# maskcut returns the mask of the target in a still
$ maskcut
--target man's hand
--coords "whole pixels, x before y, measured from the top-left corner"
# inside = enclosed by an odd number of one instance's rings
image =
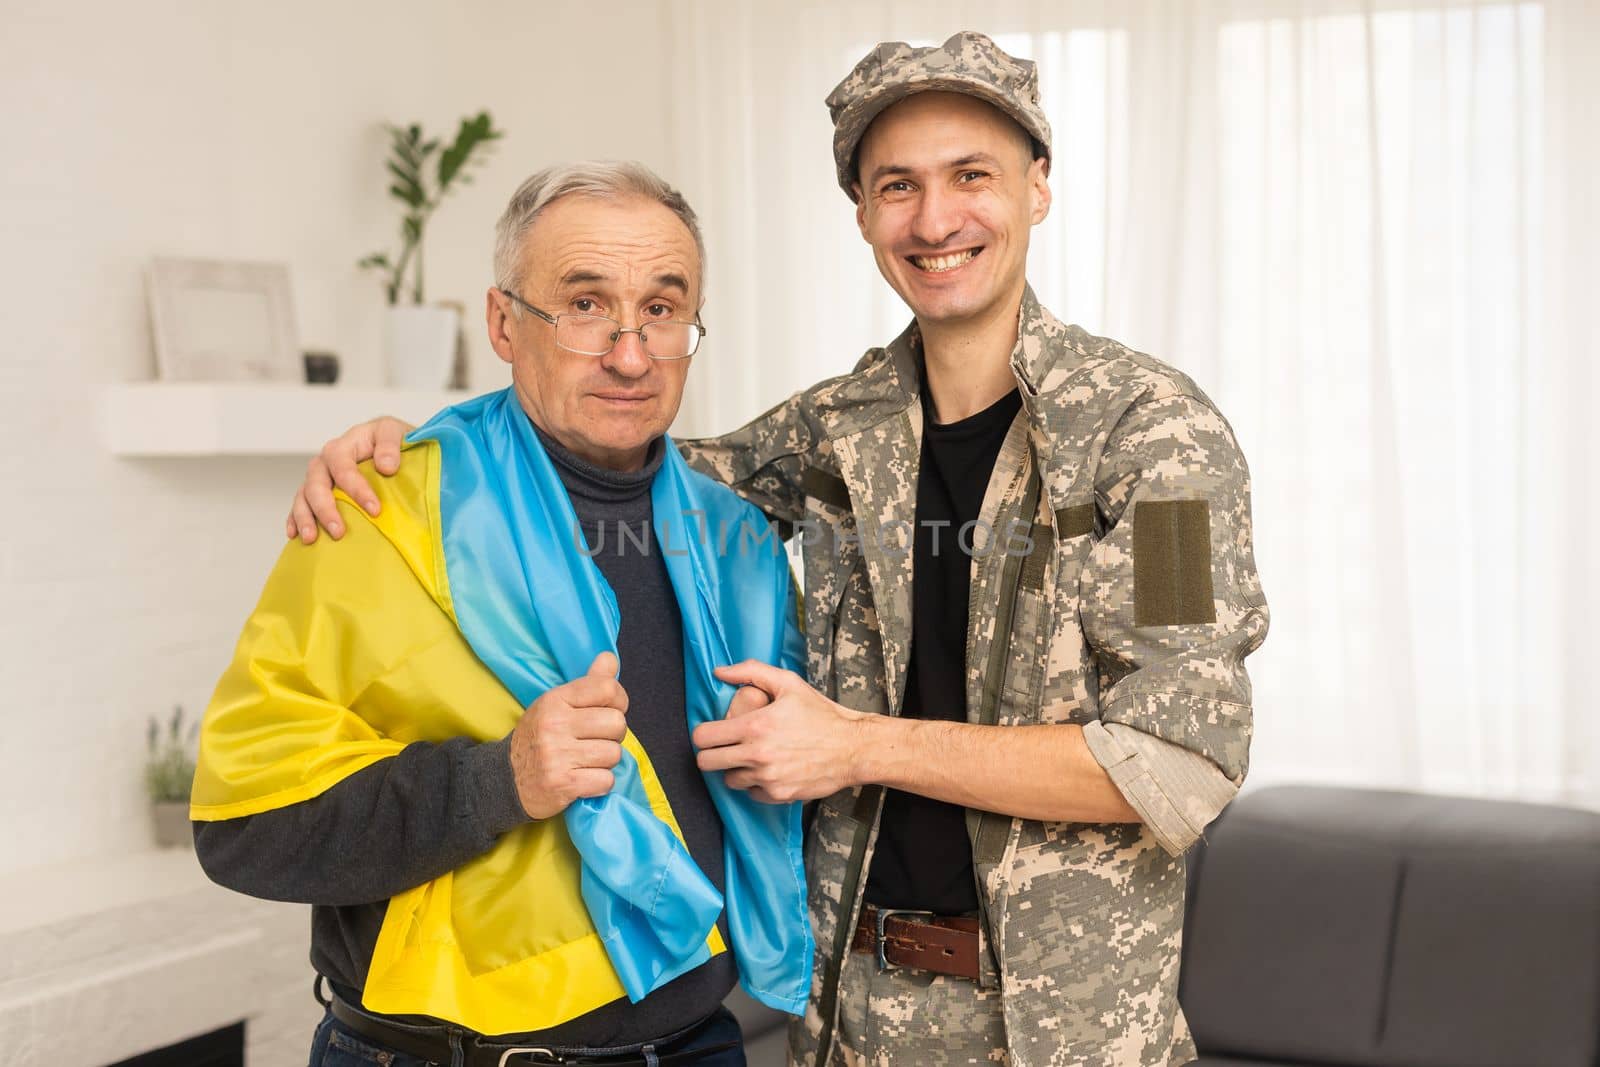
[[[309,461],[305,481],[296,493],[286,525],[286,535],[290,538],[299,537],[306,545],[316,542],[319,524],[335,539],[340,539],[345,530],[332,494],[335,487],[342,490],[373,516],[379,513],[380,505],[368,482],[358,469],[358,463],[370,458],[381,475],[390,476],[398,470],[404,437],[414,426],[392,417],[382,417],[353,427],[324,445],[319,455]]]
[[[691,737],[698,750],[697,763],[701,771],[724,771],[728,786],[748,790],[757,799],[771,804],[825,797],[855,782],[852,774],[858,747],[858,722],[866,717],[826,698],[795,673],[752,660],[716,670],[722,681],[746,686],[738,691],[724,719],[699,725]]]
[[[537,821],[560,813],[576,799],[603,795],[612,788],[626,730],[627,695],[617,679],[618,661],[611,652],[598,654],[585,676],[546,692],[527,709],[511,734],[511,760],[519,798],[527,814]]]
[[[1141,819],[1089,750],[1079,724],[1000,726],[866,714],[849,709],[819,694],[800,676],[754,660],[716,670],[722,681],[747,686],[737,693],[724,719],[697,726],[692,737],[701,771],[724,771],[726,783],[768,803],[818,799],[855,785],[878,784],[953,804],[1028,819],[1077,822],[1137,822]],[[767,699],[752,695],[750,688],[758,688]]]

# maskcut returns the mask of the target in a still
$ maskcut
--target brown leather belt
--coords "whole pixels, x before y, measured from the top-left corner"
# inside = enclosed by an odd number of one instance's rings
[[[897,909],[879,909],[869,904],[863,907],[851,947],[854,952],[875,955],[880,969],[890,965],[913,968],[974,980],[979,978],[979,919],[975,917],[943,917],[920,911]]]

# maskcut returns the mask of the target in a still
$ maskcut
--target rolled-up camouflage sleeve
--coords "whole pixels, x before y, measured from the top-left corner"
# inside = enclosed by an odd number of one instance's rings
[[[1091,551],[1080,578],[1081,621],[1099,673],[1101,719],[1083,730],[1091,751],[1167,851],[1181,854],[1234,796],[1247,771],[1252,722],[1250,683],[1242,660],[1264,640],[1269,618],[1253,558],[1249,473],[1230,426],[1206,399],[1163,386],[1154,388],[1127,409],[1107,439],[1096,481],[1096,504],[1106,531]]]
[[[805,517],[805,493],[803,482],[805,459],[813,447],[814,433],[806,414],[807,393],[797,393],[739,429],[722,436],[678,441],[679,450],[692,468],[729,486],[739,495],[757,506],[778,524],[787,539],[793,525]]]

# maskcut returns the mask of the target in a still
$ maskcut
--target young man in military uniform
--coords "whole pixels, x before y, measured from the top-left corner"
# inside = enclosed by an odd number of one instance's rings
[[[1248,472],[1229,425],[1193,381],[1165,364],[1055,320],[1024,279],[1029,230],[1048,214],[1051,140],[1032,63],[1009,56],[980,34],[960,33],[937,49],[881,44],[829,95],[838,176],[884,277],[912,309],[916,321],[887,347],[869,351],[851,374],[815,385],[726,437],[683,443],[686,456],[804,537],[809,681],[760,663],[734,664],[721,676],[765,691],[768,704],[695,732],[701,766],[770,800],[815,799],[806,859],[818,953],[810,1007],[790,1042],[798,1063],[1182,1064],[1195,1054],[1177,998],[1184,891],[1183,852],[1235,794],[1246,772],[1252,709],[1242,659],[1264,640],[1268,615],[1253,561]],[[353,459],[394,448],[402,424],[380,420],[330,443],[297,500],[291,535],[322,514],[331,481],[361,495]]]

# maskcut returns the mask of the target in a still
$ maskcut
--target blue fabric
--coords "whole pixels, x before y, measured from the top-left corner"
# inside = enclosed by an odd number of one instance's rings
[[[524,411],[509,388],[445,409],[409,436],[409,441],[437,440],[441,452],[440,503],[444,563],[457,621],[475,653],[524,707],[550,689],[583,675],[600,651],[616,652],[620,619],[615,596],[585,550],[570,499]],[[651,486],[655,532],[681,610],[684,637],[686,707],[690,727],[723,717],[735,689],[712,676],[713,667],[750,658],[803,672],[804,654],[787,560],[762,514],[724,487],[690,470],[668,439],[665,459]],[[667,825],[651,812],[634,758],[625,752],[611,793],[570,804],[563,817],[581,859],[583,900],[628,996],[633,1002],[710,958],[705,941],[725,902]],[[705,779],[724,826],[729,940],[746,990],[759,1001],[792,1014],[802,1014],[810,988],[813,951],[801,857],[801,805],[765,805],[726,784],[719,772]]]

